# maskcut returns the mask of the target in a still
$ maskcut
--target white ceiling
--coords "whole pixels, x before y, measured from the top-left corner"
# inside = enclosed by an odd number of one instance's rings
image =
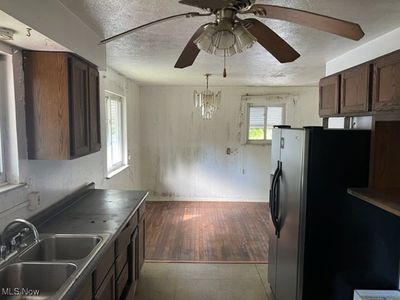
[[[228,59],[228,79],[217,75],[210,80],[212,85],[249,85],[253,86],[270,85],[315,85],[324,74],[326,61],[336,57],[380,35],[400,26],[400,1],[394,0],[258,0],[257,3],[273,4],[308,10],[359,23],[367,35],[360,41],[356,42],[287,22],[263,19],[265,23],[273,29],[298,51],[302,55],[297,61],[287,64],[281,64],[258,44],[244,53],[236,55]],[[110,67],[142,84],[197,85],[203,83],[203,73],[221,74],[223,61],[221,57],[214,56],[201,52],[193,66],[182,70],[173,67],[182,50],[191,36],[200,25],[214,20],[213,16],[204,18],[181,19],[159,24],[110,43],[107,47],[107,62]],[[175,0],[59,0],[101,36],[108,37],[144,23],[174,14],[199,10],[179,3]]]

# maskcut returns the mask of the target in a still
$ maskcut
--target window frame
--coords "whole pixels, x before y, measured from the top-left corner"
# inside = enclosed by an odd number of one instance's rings
[[[272,143],[272,139],[267,139],[267,109],[270,107],[282,107],[282,124],[283,126],[286,122],[286,103],[275,103],[255,102],[249,102],[248,104],[247,102],[247,106],[246,133],[246,144],[261,145],[267,145]],[[250,121],[250,108],[252,108],[253,107],[260,107],[264,108],[264,126],[265,138],[261,140],[253,140],[249,139]]]
[[[106,178],[108,179],[119,173],[128,167],[127,154],[127,129],[126,106],[126,98],[123,96],[109,91],[105,91],[105,105],[106,127],[106,139],[107,143],[106,152],[106,170],[107,168]],[[120,102],[121,111],[120,112],[120,119],[119,121],[121,129],[121,160],[116,164],[110,165],[110,146],[111,138],[110,129],[111,131],[110,101],[116,101]]]
[[[0,69],[0,187],[8,184],[7,180],[6,155],[5,149],[6,133],[7,115],[6,114],[7,109],[7,105],[5,97],[6,97],[6,93],[2,90],[6,88],[6,78],[3,78],[4,73],[7,70]],[[4,53],[0,52],[0,60],[6,60],[6,57]],[[4,63],[0,63],[1,68],[5,67]]]
[[[7,180],[5,162],[5,155],[4,148],[3,144],[5,139],[4,124],[4,115],[1,111],[5,111],[1,108],[2,107],[2,103],[0,103],[0,181],[0,186],[7,184]]]

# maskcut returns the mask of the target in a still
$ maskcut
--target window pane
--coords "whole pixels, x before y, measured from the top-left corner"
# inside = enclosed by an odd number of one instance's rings
[[[249,126],[248,139],[251,140],[264,140],[265,138],[265,108],[263,107],[249,107]]]
[[[115,100],[111,100],[111,106],[110,110],[111,114],[111,120],[110,124],[111,128],[111,133],[112,155],[111,159],[112,161],[112,165],[115,165],[121,162],[122,162],[122,152],[121,154],[122,146],[122,141],[121,118],[121,104],[120,102]]]
[[[266,139],[268,140],[272,140],[272,130],[275,125],[282,125],[283,123],[283,107],[267,107],[267,128]]]
[[[108,117],[107,140],[107,158],[108,170],[112,171],[122,166],[123,164],[123,125],[122,112],[123,108],[122,103],[122,99],[116,96],[106,97]]]
[[[3,160],[3,149],[2,145],[1,128],[0,126],[0,182],[4,181],[5,179]]]

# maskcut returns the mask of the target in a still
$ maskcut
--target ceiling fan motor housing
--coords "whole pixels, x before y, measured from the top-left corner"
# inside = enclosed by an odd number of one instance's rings
[[[255,3],[255,0],[234,0],[231,7],[239,11],[240,10],[244,10],[249,8],[249,7]]]

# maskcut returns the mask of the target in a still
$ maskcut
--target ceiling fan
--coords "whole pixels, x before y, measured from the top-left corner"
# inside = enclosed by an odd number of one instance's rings
[[[126,31],[101,41],[100,43],[104,44],[136,31],[155,24],[178,18],[201,17],[215,15],[215,22],[204,24],[196,31],[187,44],[175,65],[175,68],[185,68],[192,65],[201,50],[217,55],[230,56],[243,51],[252,46],[253,42],[258,42],[281,63],[293,62],[301,55],[270,28],[255,18],[240,19],[240,15],[252,14],[258,17],[282,20],[306,26],[354,40],[359,40],[364,36],[364,32],[358,24],[302,10],[267,4],[255,4],[255,0],[180,0],[179,3],[203,9],[206,13],[192,12],[174,15],[154,21]]]

